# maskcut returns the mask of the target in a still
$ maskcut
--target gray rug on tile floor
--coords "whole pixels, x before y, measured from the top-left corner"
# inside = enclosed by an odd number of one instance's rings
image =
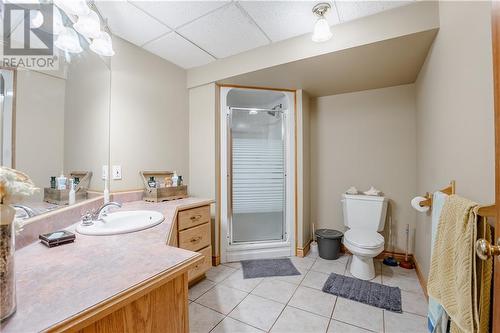
[[[398,287],[391,287],[376,283],[355,278],[332,273],[324,284],[323,289],[324,292],[384,309],[395,312],[402,313],[401,292]]]
[[[243,271],[243,275],[244,279],[263,277],[282,276],[287,276],[300,275],[300,273],[293,264],[289,258],[281,258],[277,259],[267,259],[247,260],[241,261]]]

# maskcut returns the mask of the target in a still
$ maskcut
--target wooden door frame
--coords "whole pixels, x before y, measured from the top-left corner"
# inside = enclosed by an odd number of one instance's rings
[[[500,1],[493,0],[491,13],[492,37],[493,65],[494,97],[494,111],[495,133],[495,197],[496,211],[495,232],[494,243],[500,236],[500,209]],[[493,300],[492,319],[493,317],[492,330],[493,333],[500,333],[500,255],[493,258],[494,262]]]

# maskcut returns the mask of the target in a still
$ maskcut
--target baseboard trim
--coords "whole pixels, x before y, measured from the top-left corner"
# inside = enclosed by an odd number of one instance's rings
[[[220,256],[212,256],[212,266],[216,266],[220,265]]]
[[[419,265],[418,262],[415,257],[413,257],[413,261],[414,263],[417,276],[422,289],[427,300],[428,302],[427,285],[426,280],[423,275]]]
[[[297,247],[296,256],[299,257],[304,257],[308,254],[310,250],[310,246],[311,240],[309,240],[303,248],[299,247]]]

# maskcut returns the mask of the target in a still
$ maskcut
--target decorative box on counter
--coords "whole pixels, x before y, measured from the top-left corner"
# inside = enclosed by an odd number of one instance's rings
[[[48,187],[44,188],[44,201],[50,203],[60,205],[67,205],[69,202],[69,194],[70,190],[69,179],[71,178],[75,179],[78,178],[79,180],[75,187],[75,197],[76,201],[83,200],[87,199],[88,193],[87,193],[92,175],[92,172],[88,171],[74,171],[71,172],[66,185],[66,189],[62,190],[57,189]]]
[[[143,198],[145,201],[152,202],[159,202],[180,199],[188,197],[187,185],[174,186],[175,184],[172,185],[172,179],[174,175],[174,172],[168,171],[140,171],[140,174],[143,180],[145,187]]]

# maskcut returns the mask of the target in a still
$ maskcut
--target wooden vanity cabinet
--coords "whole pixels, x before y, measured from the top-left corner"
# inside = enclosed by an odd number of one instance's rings
[[[189,284],[195,283],[204,277],[206,271],[208,271],[212,265],[211,224],[210,205],[206,205],[197,207],[185,209],[178,211],[177,215],[174,221],[172,228],[171,236],[169,240],[169,245],[175,246],[181,248],[200,253],[204,256],[204,260],[189,270],[188,275]]]

